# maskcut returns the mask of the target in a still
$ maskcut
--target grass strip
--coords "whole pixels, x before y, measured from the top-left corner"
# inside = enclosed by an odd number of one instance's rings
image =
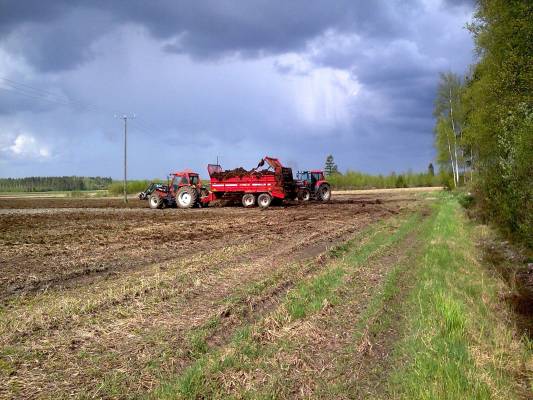
[[[283,330],[292,323],[314,314],[329,304],[334,304],[339,300],[336,296],[337,289],[343,285],[345,275],[350,271],[359,267],[371,257],[375,256],[405,237],[416,225],[420,217],[415,214],[402,221],[394,221],[400,225],[395,227],[388,224],[377,230],[370,240],[360,246],[351,247],[353,243],[348,243],[346,248],[338,251],[345,254],[339,259],[329,264],[325,270],[316,276],[303,280],[293,289],[288,292],[284,300],[275,311],[255,324],[246,326],[237,332],[228,346],[211,352],[199,358],[181,375],[162,384],[152,395],[156,398],[226,398],[228,393],[224,382],[219,379],[224,371],[251,371],[259,358],[279,350],[275,342]]]
[[[497,296],[502,283],[486,272],[476,259],[475,237],[472,227],[468,224],[455,199],[449,195],[443,195],[431,231],[425,238],[425,249],[418,269],[417,284],[408,298],[405,331],[394,352],[394,371],[389,378],[387,398],[413,399],[510,399],[530,395],[516,379],[521,373],[525,361],[531,357],[531,344],[517,338],[509,323],[508,310],[502,308]]]

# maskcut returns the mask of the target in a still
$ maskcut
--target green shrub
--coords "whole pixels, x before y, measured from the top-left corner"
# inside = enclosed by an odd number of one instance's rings
[[[475,199],[473,195],[469,192],[460,192],[457,197],[459,203],[466,209],[468,209],[472,207],[475,203]]]
[[[135,180],[131,181],[128,181],[127,188],[127,193],[132,194],[139,193],[143,191],[149,186],[152,181],[160,182],[160,180],[155,180],[151,181],[147,180]],[[124,193],[123,185],[123,181],[115,181],[108,186],[109,194],[114,195],[120,195]]]
[[[435,186],[442,185],[441,176],[434,176],[427,173],[417,173],[409,172],[398,175],[394,173],[387,175],[373,175],[349,170],[344,174],[337,173],[331,175],[327,178],[334,189],[374,189],[404,187],[412,187]]]

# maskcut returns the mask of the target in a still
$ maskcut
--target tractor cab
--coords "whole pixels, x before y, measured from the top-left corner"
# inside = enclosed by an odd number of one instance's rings
[[[297,178],[298,180],[303,182],[305,186],[310,188],[316,185],[317,182],[320,182],[325,181],[324,175],[324,171],[315,170],[313,171],[299,171],[297,174]]]
[[[197,173],[186,171],[181,172],[175,172],[169,175],[169,178],[172,178],[169,186],[174,194],[178,192],[181,187],[187,186],[191,186],[197,188],[201,188],[201,181]]]
[[[320,170],[311,170],[309,171],[301,171],[297,172],[298,198],[301,200],[306,201],[312,198],[322,201],[329,201],[331,194],[330,184],[326,180],[324,176],[324,171]]]

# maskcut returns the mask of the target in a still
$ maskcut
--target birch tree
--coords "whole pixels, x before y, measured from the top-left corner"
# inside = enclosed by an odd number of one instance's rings
[[[461,100],[461,96],[463,89],[463,85],[460,77],[453,73],[450,72],[446,73],[441,73],[434,108],[434,115],[437,119],[435,133],[444,137],[445,141],[440,141],[437,136],[436,146],[441,146],[445,145],[447,147],[455,186],[459,185],[460,175],[460,158],[464,177],[465,166],[464,163],[464,152],[461,145],[462,139],[462,132],[464,124],[464,115]]]
[[[452,173],[454,186],[455,188],[457,186],[456,173],[456,164],[452,147],[452,140],[453,132],[450,127],[449,121],[444,117],[438,117],[435,129],[435,146],[437,150],[437,161],[441,169]]]

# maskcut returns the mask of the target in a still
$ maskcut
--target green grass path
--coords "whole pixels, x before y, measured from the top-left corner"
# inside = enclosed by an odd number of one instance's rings
[[[514,331],[509,310],[497,297],[504,284],[481,265],[475,244],[476,234],[475,227],[467,221],[462,210],[453,197],[445,194],[438,207],[437,215],[425,239],[425,249],[417,265],[417,284],[409,296],[404,312],[406,321],[402,339],[396,346],[395,354],[396,362],[388,383],[388,398],[415,399],[501,399],[526,398],[533,395],[524,372],[524,366],[531,357],[531,344],[524,338],[519,338]]]

